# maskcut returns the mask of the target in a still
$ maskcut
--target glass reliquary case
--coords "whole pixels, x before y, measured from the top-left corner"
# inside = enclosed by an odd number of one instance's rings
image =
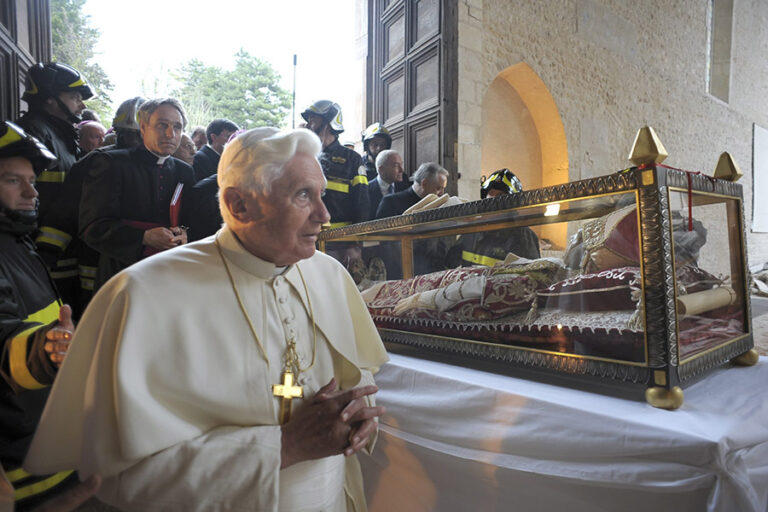
[[[602,177],[327,230],[321,234],[321,248],[347,264],[389,349],[514,373],[521,369],[577,378],[619,388],[623,386],[646,388],[646,398],[652,405],[673,409],[682,404],[681,386],[731,359],[753,365],[756,359],[752,338],[741,186],[732,182],[649,163]]]

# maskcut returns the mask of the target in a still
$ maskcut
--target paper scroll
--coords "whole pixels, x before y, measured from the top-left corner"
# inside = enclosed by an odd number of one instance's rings
[[[737,294],[731,287],[721,286],[709,290],[683,295],[679,295],[677,299],[677,313],[679,318],[686,316],[696,315],[722,307],[735,304],[737,300]]]

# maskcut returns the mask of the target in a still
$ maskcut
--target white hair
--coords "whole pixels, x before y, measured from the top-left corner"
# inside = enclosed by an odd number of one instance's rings
[[[377,156],[375,162],[375,166],[377,170],[381,167],[385,165],[390,158],[394,155],[399,154],[397,150],[391,149],[387,149],[381,151]]]
[[[318,136],[311,131],[303,128],[283,131],[270,127],[248,129],[226,145],[218,164],[217,179],[220,192],[230,186],[247,193],[267,195],[270,191],[272,182],[282,174],[285,164],[296,155],[300,153],[315,157],[321,152],[322,146]],[[225,222],[229,224],[233,221],[225,205],[220,200],[220,211]]]

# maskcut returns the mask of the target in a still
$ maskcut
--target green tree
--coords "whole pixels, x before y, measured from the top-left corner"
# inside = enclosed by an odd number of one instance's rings
[[[192,59],[181,66],[175,74],[181,85],[174,93],[187,107],[190,125],[207,125],[212,119],[220,117],[230,119],[244,129],[263,126],[283,126],[290,109],[290,93],[279,86],[280,76],[268,62],[251,55],[241,48],[235,55],[236,60],[234,69],[228,70],[213,66],[208,66],[197,59]]]
[[[89,17],[82,12],[86,0],[51,0],[52,57],[54,61],[65,63],[80,71],[94,90],[97,98],[86,101],[87,106],[97,112],[101,117],[103,122],[109,124],[112,118],[111,100],[109,94],[113,89],[113,85],[100,65],[92,61],[94,57],[94,48],[100,36],[99,30],[91,27]]]

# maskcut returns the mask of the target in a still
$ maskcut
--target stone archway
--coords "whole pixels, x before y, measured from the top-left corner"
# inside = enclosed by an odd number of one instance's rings
[[[483,114],[481,156],[482,174],[487,175],[497,169],[507,167],[518,175],[526,191],[568,182],[568,151],[564,128],[556,105],[546,85],[527,63],[519,63],[502,70],[490,84],[483,98],[482,110]],[[548,238],[560,246],[564,246],[567,233],[564,225],[554,224],[537,229],[539,236]]]

